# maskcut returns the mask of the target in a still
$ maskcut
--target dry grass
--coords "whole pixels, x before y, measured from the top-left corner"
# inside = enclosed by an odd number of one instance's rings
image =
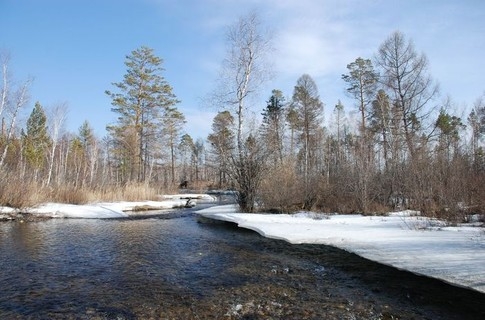
[[[16,208],[23,208],[31,206],[43,200],[43,194],[39,185],[36,183],[28,181],[25,181],[17,176],[13,175],[10,176],[4,173],[1,173],[0,198],[0,205],[5,206]]]
[[[84,204],[99,201],[128,201],[159,200],[159,195],[165,190],[157,189],[147,184],[137,183],[132,183],[121,186],[111,186],[93,189],[82,187],[77,187],[71,184],[66,184],[53,187],[46,187],[32,179],[21,178],[17,175],[0,172],[0,206],[6,206],[14,208],[25,208],[34,206],[41,203],[49,202],[53,202],[75,204]]]
[[[96,192],[96,199],[106,201],[129,201],[152,200],[157,200],[161,190],[158,190],[152,187],[147,184],[141,183],[130,183],[119,187],[115,186],[111,186],[103,189]]]

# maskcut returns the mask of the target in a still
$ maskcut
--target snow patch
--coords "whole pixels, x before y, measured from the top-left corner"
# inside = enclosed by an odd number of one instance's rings
[[[483,228],[464,225],[449,228],[443,221],[421,217],[414,212],[404,211],[386,216],[338,215],[328,215],[323,219],[315,219],[313,214],[301,212],[293,215],[283,214],[255,214],[237,213],[237,206],[216,206],[196,212],[203,217],[236,223],[241,227],[253,230],[265,237],[284,240],[294,244],[307,243],[328,245],[337,247],[377,262],[423,275],[433,277],[460,286],[468,287],[485,293],[485,233]]]

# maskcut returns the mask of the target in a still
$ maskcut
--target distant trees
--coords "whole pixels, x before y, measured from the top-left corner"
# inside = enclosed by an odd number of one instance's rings
[[[100,140],[87,120],[73,133],[63,130],[66,114],[66,104],[45,107],[37,101],[25,124],[19,122],[21,110],[28,105],[29,80],[16,87],[8,74],[8,59],[2,58],[2,85],[0,95],[0,181],[9,181],[0,185],[0,204],[19,206],[32,204],[42,192],[53,198],[79,204],[92,198],[91,191],[105,196],[111,188],[117,198],[129,198],[123,190],[150,188],[173,190],[183,181],[189,180],[189,186],[231,188],[236,189],[241,210],[251,212],[262,210],[289,212],[300,209],[347,213],[372,213],[407,208],[420,210],[426,214],[457,222],[465,219],[467,213],[485,213],[485,95],[479,97],[466,117],[458,112],[450,98],[438,103],[438,90],[428,71],[428,61],[401,32],[394,32],[383,42],[372,60],[359,57],[347,65],[348,73],[341,76],[343,91],[353,99],[355,106],[345,106],[339,99],[331,112],[329,121],[324,122],[324,106],[315,80],[309,74],[302,74],[288,97],[280,90],[272,90],[267,101],[257,102],[255,94],[272,72],[265,55],[271,50],[271,43],[256,14],[252,13],[239,19],[227,32],[227,55],[223,63],[219,86],[211,102],[221,110],[213,117],[211,131],[204,141],[184,133],[185,115],[175,107],[179,102],[163,75],[162,61],[147,47],[138,48],[125,58],[126,72],[121,82],[113,83],[115,91],[106,91],[112,102],[112,110],[117,116],[116,122],[108,126],[109,135]],[[261,114],[260,125],[251,119],[256,114]],[[147,198],[147,193],[140,192],[133,198]],[[24,194],[35,200],[21,201]]]
[[[0,187],[0,204],[8,203],[15,206],[31,205],[32,198],[41,199],[46,195],[51,200],[59,199],[74,203],[85,202],[91,192],[97,192],[101,195],[107,195],[109,190],[114,190],[114,196],[119,197],[132,185],[149,190],[150,186],[172,188],[181,174],[178,149],[186,117],[175,107],[178,102],[171,87],[162,75],[162,60],[154,55],[152,48],[142,47],[131,52],[126,59],[127,72],[121,82],[113,83],[116,91],[105,91],[112,100],[112,111],[118,115],[117,122],[107,127],[110,136],[101,140],[97,138],[89,122],[85,121],[76,133],[66,132],[64,126],[67,115],[67,104],[62,103],[46,108],[37,101],[24,127],[18,121],[20,111],[27,104],[30,79],[16,90],[8,73],[8,59],[2,55],[2,86],[0,94],[0,177],[2,181],[13,181]],[[192,148],[190,165],[196,167],[193,177],[197,179],[203,175],[199,169],[205,165],[203,142],[198,141]],[[12,199],[11,195],[20,193],[10,188],[25,189],[25,195]],[[147,194],[141,192],[136,198]]]
[[[378,79],[378,74],[375,70],[370,59],[364,59],[360,57],[353,62],[347,65],[347,69],[349,70],[349,74],[342,75],[342,78],[348,85],[346,92],[357,101],[358,109],[360,113],[360,136],[358,139],[358,143],[354,151],[356,154],[356,163],[357,169],[354,174],[355,194],[359,204],[359,209],[367,212],[369,203],[369,181],[368,177],[373,173],[370,172],[371,166],[371,161],[373,161],[373,148],[367,124],[371,112],[369,108],[376,92]]]
[[[171,178],[171,183],[175,185],[176,175],[176,163],[176,148],[180,138],[181,134],[182,127],[185,122],[185,118],[183,114],[175,108],[171,107],[166,107],[163,113],[162,124],[162,136],[166,142],[166,144],[169,149],[170,166]]]
[[[52,113],[50,129],[51,142],[50,149],[49,161],[49,165],[46,184],[49,185],[53,174],[54,164],[56,153],[57,148],[60,141],[61,137],[62,130],[67,116],[67,104],[61,104],[56,106],[52,109]]]
[[[485,93],[479,98],[477,99],[473,107],[473,108],[468,117],[468,123],[471,128],[472,139],[471,140],[472,153],[474,157],[478,156],[480,154],[484,154],[483,149],[480,145],[480,141],[483,137],[485,133]]]
[[[315,208],[341,212],[371,212],[401,208],[413,208],[428,214],[456,221],[462,220],[467,209],[462,206],[466,203],[476,212],[485,211],[484,203],[477,194],[485,195],[485,188],[478,183],[480,177],[485,177],[485,159],[483,145],[485,104],[479,98],[467,119],[471,134],[470,147],[466,149],[466,127],[461,118],[453,113],[453,107],[451,101],[446,101],[440,111],[436,112],[438,88],[428,72],[428,62],[425,55],[417,52],[412,42],[398,31],[388,37],[379,48],[374,60],[359,58],[347,65],[349,73],[341,76],[346,85],[346,92],[355,100],[359,116],[353,125],[346,116],[343,104],[339,101],[334,109],[331,127],[324,127],[317,99],[307,99],[315,86],[308,75],[299,79],[292,98],[285,111],[284,137],[286,147],[279,169],[271,169],[263,183],[262,201],[271,209],[276,207],[284,211],[292,210],[292,203],[303,209]],[[267,132],[269,108],[264,108],[262,132]],[[269,135],[262,134],[268,152],[274,147]],[[287,191],[296,186],[290,193],[285,193],[280,186],[284,186]]]

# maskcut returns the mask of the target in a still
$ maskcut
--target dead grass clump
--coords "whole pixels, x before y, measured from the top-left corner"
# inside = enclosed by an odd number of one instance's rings
[[[45,198],[45,194],[40,184],[20,178],[18,175],[12,175],[2,174],[2,182],[0,185],[0,205],[19,209],[33,206]]]
[[[123,186],[118,186],[114,185],[105,187],[91,191],[90,197],[90,201],[132,201],[155,200],[159,200],[160,191],[153,187],[147,184],[143,183],[130,183]]]
[[[50,189],[49,201],[62,203],[77,204],[85,204],[91,202],[93,198],[92,191],[85,188],[76,187],[72,185],[64,185],[56,187]]]
[[[123,191],[123,200],[126,201],[154,200],[157,199],[157,193],[155,189],[147,184],[139,183],[132,183],[124,186]]]

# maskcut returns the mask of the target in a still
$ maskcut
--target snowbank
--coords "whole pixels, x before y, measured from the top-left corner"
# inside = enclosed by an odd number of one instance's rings
[[[303,213],[291,215],[273,214],[249,214],[237,213],[235,206],[218,206],[196,212],[204,217],[236,223],[241,227],[253,230],[266,237],[284,240],[294,244],[307,243],[331,245],[359,255],[368,259],[419,274],[437,278],[456,285],[468,287],[485,293],[485,229],[464,225],[457,227],[448,227],[441,222],[417,216],[410,212],[394,213],[388,216],[333,215],[317,218],[316,214]]]
[[[158,210],[177,208],[183,207],[187,205],[187,198],[198,199],[202,201],[215,201],[215,198],[209,195],[199,194],[192,194],[190,195],[183,195],[161,196],[165,200],[159,201],[120,202],[108,203],[97,203],[86,205],[79,205],[52,203],[46,203],[35,207],[22,210],[22,211],[39,217],[56,218],[72,218],[95,219],[120,218],[128,218],[136,212],[140,215],[139,211]],[[14,209],[6,207],[0,207],[0,219],[6,220],[12,217],[10,216],[18,212]],[[191,204],[194,205],[194,200],[191,200]]]

